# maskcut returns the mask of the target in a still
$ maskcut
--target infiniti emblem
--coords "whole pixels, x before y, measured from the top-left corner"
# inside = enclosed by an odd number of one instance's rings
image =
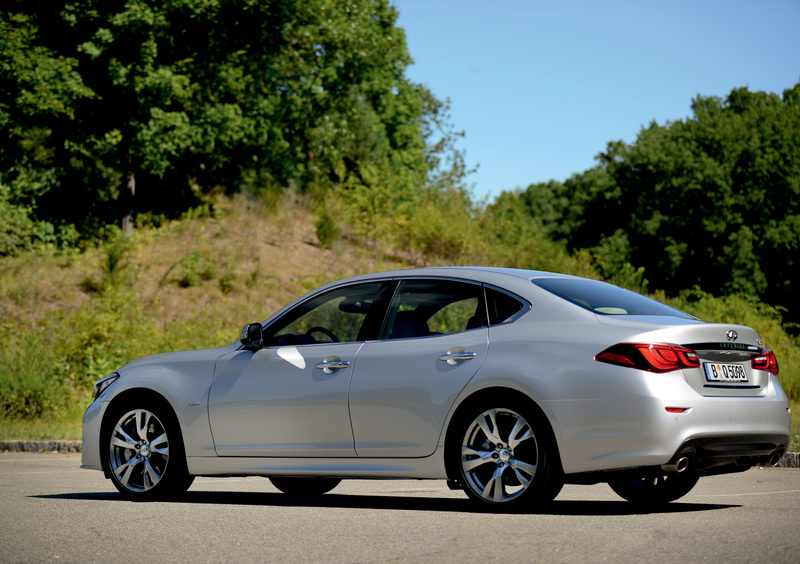
[[[731,341],[735,341],[738,337],[738,336],[737,332],[733,330],[729,330],[726,334],[728,340]]]

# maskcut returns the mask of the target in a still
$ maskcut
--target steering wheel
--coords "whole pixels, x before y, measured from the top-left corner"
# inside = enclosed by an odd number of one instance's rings
[[[334,342],[340,342],[340,340],[328,329],[324,327],[320,326],[316,326],[309,329],[305,334],[310,337],[312,333],[316,332],[320,332],[328,337]]]

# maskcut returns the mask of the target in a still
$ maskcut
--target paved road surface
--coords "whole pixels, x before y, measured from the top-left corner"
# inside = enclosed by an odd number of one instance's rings
[[[0,562],[482,562],[725,562],[800,562],[800,469],[754,469],[742,474],[702,479],[690,495],[658,512],[643,513],[616,497],[607,486],[567,486],[550,509],[542,513],[522,515],[479,514],[461,492],[450,492],[442,481],[349,481],[312,504],[295,504],[262,478],[197,479],[185,498],[178,502],[131,503],[122,500],[101,473],[79,469],[79,454],[0,453]]]

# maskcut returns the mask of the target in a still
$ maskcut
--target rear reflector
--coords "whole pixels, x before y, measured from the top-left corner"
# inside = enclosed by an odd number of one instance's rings
[[[672,413],[677,414],[688,412],[690,408],[672,407],[666,407],[665,409],[668,413]]]
[[[773,351],[765,349],[763,349],[760,355],[752,358],[751,365],[753,369],[762,370],[778,375],[779,371],[777,359]]]
[[[701,365],[696,353],[692,350],[677,345],[665,344],[630,343],[622,343],[611,346],[594,357],[597,361],[659,373],[663,373],[686,368],[697,368]]]

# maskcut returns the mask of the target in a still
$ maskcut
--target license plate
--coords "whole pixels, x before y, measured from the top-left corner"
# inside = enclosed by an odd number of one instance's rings
[[[704,365],[707,380],[717,382],[747,382],[748,378],[743,365],[737,364],[709,363],[707,361]]]

